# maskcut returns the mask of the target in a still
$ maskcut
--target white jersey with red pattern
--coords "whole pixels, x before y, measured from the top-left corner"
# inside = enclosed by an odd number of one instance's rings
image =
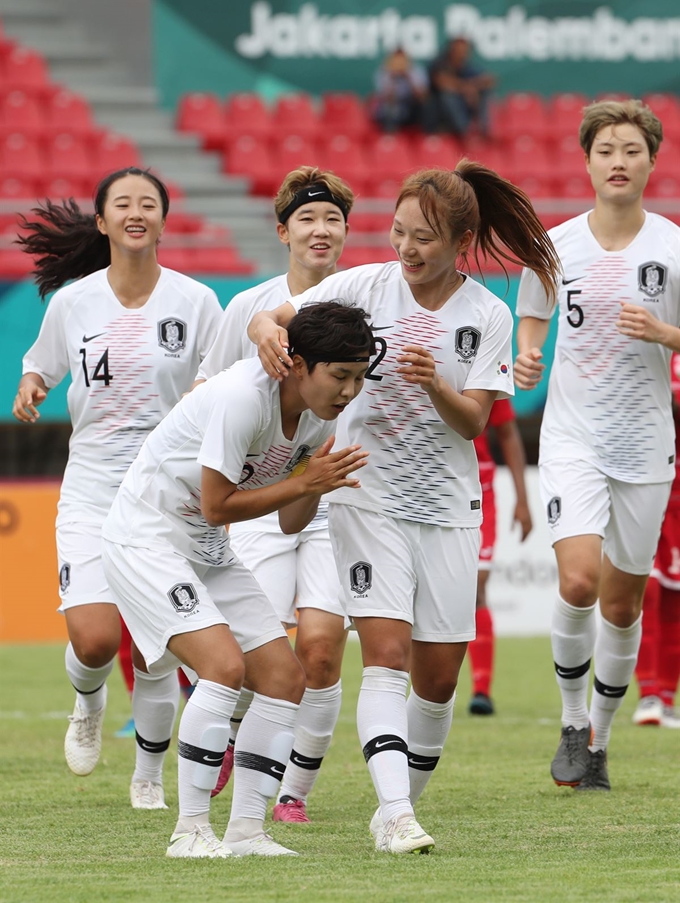
[[[339,489],[332,495],[331,504],[346,504],[402,519],[445,527],[475,527],[481,523],[481,492],[474,446],[442,421],[424,389],[399,377],[397,358],[405,344],[421,345],[434,355],[438,372],[454,390],[480,389],[513,395],[511,356],[512,317],[507,305],[469,277],[441,308],[433,312],[417,304],[397,262],[357,267],[328,277],[322,283],[289,301],[297,311],[306,303],[336,299],[362,307],[370,314],[380,352],[370,365],[363,391],[338,420],[336,447],[359,444],[370,453],[368,464],[360,473],[360,489]]]
[[[616,322],[623,302],[643,306],[662,321],[680,326],[680,228],[661,216],[646,212],[645,223],[627,249],[611,252],[604,250],[590,231],[587,212],[549,231],[563,266],[563,276],[558,287],[559,324],[556,347],[541,430],[540,462],[578,457],[587,460],[611,478],[632,483],[665,482],[674,478],[674,435],[669,374],[670,350],[658,344],[631,339],[617,331]],[[552,314],[543,289],[534,273],[523,271],[517,302],[518,316],[548,319]]]
[[[23,358],[23,373],[38,373],[51,390],[70,372],[72,382],[68,392],[68,407],[73,426],[68,460],[61,488],[57,523],[102,523],[124,476],[148,434],[190,388],[197,368],[213,342],[223,312],[213,290],[175,271],[163,268],[148,301],[139,309],[124,308],[108,283],[108,270],[100,270],[57,291],[47,307],[38,338]]]
[[[219,472],[242,491],[268,486],[305,468],[309,458],[334,431],[335,422],[321,420],[309,410],[302,412],[294,438],[287,440],[282,431],[279,384],[268,377],[257,358],[239,362],[198,386],[181,400],[145,441],[138,456],[129,468],[103,527],[102,537],[116,543],[146,548],[165,549],[168,543],[185,558],[199,564],[218,566],[232,561],[226,528],[209,526],[201,508],[201,482],[203,466]]]

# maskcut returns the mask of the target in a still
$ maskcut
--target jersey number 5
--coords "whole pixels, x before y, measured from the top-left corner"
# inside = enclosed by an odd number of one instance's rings
[[[572,302],[572,296],[576,296],[581,294],[581,290],[567,290],[567,306],[570,312],[566,317],[568,324],[574,328],[580,328],[584,321],[584,313],[582,307]]]
[[[79,353],[82,355],[82,366],[86,388],[91,386],[91,381],[99,381],[103,382],[108,387],[113,378],[110,374],[108,362],[108,347],[101,356],[94,369],[91,380],[88,373],[87,357],[85,348],[81,348]]]

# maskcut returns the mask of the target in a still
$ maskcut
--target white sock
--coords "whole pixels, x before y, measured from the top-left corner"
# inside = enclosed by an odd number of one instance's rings
[[[77,693],[77,700],[83,711],[90,713],[101,709],[106,703],[105,683],[115,664],[115,657],[107,664],[98,668],[91,668],[83,664],[77,657],[70,641],[66,648],[65,657],[65,664],[66,672]]]
[[[407,814],[413,815],[413,809],[410,799],[407,735],[406,692],[409,673],[381,667],[364,667],[357,709],[357,728],[365,759],[378,797],[383,819],[386,822],[399,815]]]
[[[243,720],[235,747],[231,817],[225,836],[225,842],[246,839],[262,832],[268,801],[275,797],[293,746],[293,730],[299,706],[291,702],[268,697],[255,693],[250,707]]]
[[[595,751],[607,748],[614,716],[621,704],[635,669],[642,633],[642,615],[633,624],[626,628],[619,628],[602,618],[595,647],[595,678],[591,702],[590,720],[593,730],[593,737],[590,750]]]
[[[551,635],[552,648],[557,682],[562,698],[562,723],[564,727],[570,726],[581,729],[589,726],[589,716],[587,703],[587,695],[589,680],[590,664],[595,643],[596,630],[595,605],[585,608],[579,608],[571,605],[562,599],[558,594],[553,612]]]
[[[135,724],[136,742],[136,763],[132,781],[150,781],[158,784],[162,783],[162,772],[165,755],[170,743],[179,703],[179,679],[176,671],[160,676],[152,676],[134,667],[134,686],[132,698],[132,711]]]
[[[186,705],[179,724],[178,757],[179,812],[181,817],[191,819],[209,812],[211,791],[216,785],[228,740],[229,720],[238,699],[239,691],[210,681],[200,679]]]
[[[230,721],[229,745],[234,746],[242,722],[252,702],[254,695],[253,691],[243,687],[240,692],[239,699]]]
[[[406,704],[408,731],[408,759],[411,803],[415,804],[421,795],[439,761],[452,723],[455,695],[447,703],[437,703],[421,699],[411,687]]]
[[[301,701],[295,727],[293,747],[278,796],[278,802],[287,797],[306,802],[318,776],[322,761],[330,745],[341,707],[342,695],[341,680],[334,685],[327,688],[306,690]]]

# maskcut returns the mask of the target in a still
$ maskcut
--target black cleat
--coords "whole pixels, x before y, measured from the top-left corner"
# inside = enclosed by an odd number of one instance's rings
[[[611,791],[608,775],[606,750],[602,749],[594,752],[588,751],[588,763],[586,772],[582,780],[574,789],[587,791],[594,790]]]
[[[469,704],[469,713],[473,715],[491,715],[495,713],[494,705],[491,699],[487,694],[481,693],[475,693]]]
[[[572,726],[562,727],[560,743],[551,765],[551,774],[556,784],[560,786],[576,786],[582,781],[588,769],[589,755],[588,747],[591,737],[591,728],[576,729]]]

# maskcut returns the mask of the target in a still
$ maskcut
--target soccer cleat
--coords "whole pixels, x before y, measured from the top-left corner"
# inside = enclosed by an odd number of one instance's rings
[[[573,789],[582,791],[597,790],[610,791],[611,787],[608,777],[606,750],[603,749],[592,752],[588,751],[588,764],[586,772],[580,783]]]
[[[632,716],[632,721],[634,725],[649,726],[659,726],[662,721],[664,707],[661,699],[656,696],[647,696],[641,698]]]
[[[380,806],[378,806],[369,824],[369,831],[375,840],[384,827]]]
[[[276,821],[292,823],[310,823],[311,821],[307,814],[304,801],[287,796],[284,796],[273,808],[272,820]]]
[[[135,725],[134,718],[131,717],[119,730],[115,732],[114,736],[118,738],[135,738]]]
[[[680,729],[680,710],[670,705],[664,705],[661,721],[661,726],[669,728]]]
[[[65,736],[64,749],[67,765],[74,774],[81,776],[89,775],[94,769],[100,757],[102,738],[102,728],[106,704],[106,688],[104,688],[104,705],[100,709],[90,713],[85,712],[81,707],[77,698],[73,713],[69,718],[70,723]]]
[[[235,856],[246,856],[253,855],[270,857],[279,856],[298,856],[298,853],[289,849],[274,841],[270,834],[263,833],[254,837],[239,841],[225,841]]]
[[[376,836],[375,847],[377,852],[388,852],[394,854],[404,854],[408,853],[427,854],[432,850],[435,844],[433,838],[426,833],[418,823],[414,816],[406,814],[407,815],[398,816],[385,823]]]
[[[579,784],[587,770],[589,758],[588,746],[591,738],[591,727],[576,730],[573,726],[562,727],[560,743],[551,764],[551,775],[555,783],[560,786],[575,786]]]
[[[165,855],[170,858],[227,858],[233,856],[233,851],[217,839],[210,825],[196,825],[192,831],[184,833],[173,833]]]
[[[495,713],[494,705],[490,697],[484,693],[475,693],[470,701],[468,709],[470,714],[475,715],[491,715]]]
[[[224,789],[230,778],[233,769],[234,759],[234,744],[230,742],[225,753],[223,761],[215,788],[211,792],[211,798],[216,796]]]
[[[132,808],[149,810],[168,809],[168,807],[165,803],[163,785],[149,781],[133,781],[130,786],[130,797]]]

